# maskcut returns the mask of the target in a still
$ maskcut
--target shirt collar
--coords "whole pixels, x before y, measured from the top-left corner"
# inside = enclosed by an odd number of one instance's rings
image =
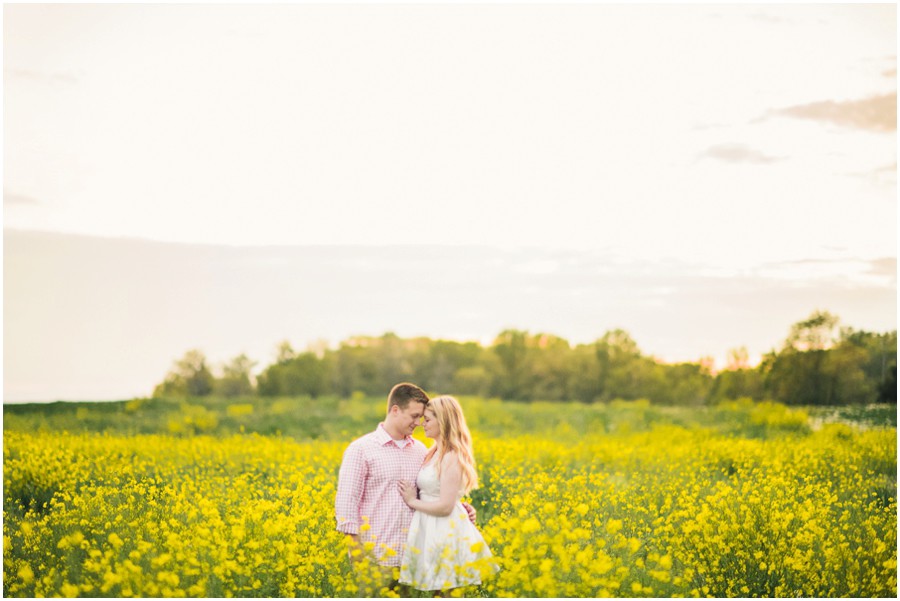
[[[378,424],[378,427],[375,432],[375,435],[379,445],[383,446],[389,443],[394,443],[398,448],[403,448],[411,442],[411,436],[408,435],[403,438],[401,442],[394,441],[390,434],[385,430],[383,422]]]

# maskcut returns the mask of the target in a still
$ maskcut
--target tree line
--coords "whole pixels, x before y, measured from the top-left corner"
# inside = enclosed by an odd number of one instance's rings
[[[745,347],[730,351],[727,367],[715,373],[710,359],[673,364],[663,363],[642,352],[627,331],[614,329],[592,343],[573,345],[558,336],[513,329],[502,331],[487,348],[476,342],[439,341],[424,337],[403,339],[392,333],[350,338],[334,349],[321,348],[296,351],[287,341],[278,345],[276,360],[254,377],[256,363],[243,354],[226,363],[214,374],[201,350],[189,350],[175,365],[153,392],[155,397],[199,397],[216,394],[227,397],[335,396],[348,397],[356,392],[379,397],[399,381],[413,381],[427,390],[512,400],[577,401],[588,402],[645,399],[661,405],[700,405],[744,397],[800,405],[827,405],[896,403],[897,332],[877,333],[839,326],[839,318],[825,311],[818,311],[793,325],[781,346],[768,352],[757,366],[750,366]]]

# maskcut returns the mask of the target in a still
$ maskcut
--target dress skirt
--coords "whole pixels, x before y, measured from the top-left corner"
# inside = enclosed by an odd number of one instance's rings
[[[427,591],[443,590],[482,583],[482,578],[496,573],[499,568],[481,534],[471,521],[461,504],[457,503],[450,516],[442,517],[431,516],[420,511],[415,512],[410,527],[402,561],[399,581],[420,590]]]

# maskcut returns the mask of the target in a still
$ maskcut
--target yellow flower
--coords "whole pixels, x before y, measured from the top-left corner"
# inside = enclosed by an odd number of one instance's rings
[[[78,586],[67,583],[63,583],[61,587],[61,592],[63,597],[68,597],[73,598],[78,596],[79,590]]]
[[[34,573],[31,567],[26,564],[19,569],[17,573],[20,580],[25,584],[30,584],[34,579]]]
[[[527,534],[531,533],[536,532],[540,529],[540,522],[536,518],[532,517],[523,522],[521,529],[521,532]]]
[[[613,535],[617,533],[622,530],[623,524],[623,520],[611,519],[607,522],[606,531],[608,534]]]

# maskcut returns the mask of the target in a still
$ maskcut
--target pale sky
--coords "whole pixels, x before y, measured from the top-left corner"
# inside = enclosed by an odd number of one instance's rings
[[[277,341],[288,338],[298,347],[322,337],[334,343],[352,334],[398,333],[489,340],[505,327],[546,330],[583,343],[626,325],[644,351],[672,361],[724,356],[728,348],[746,345],[755,357],[780,343],[790,325],[819,307],[838,313],[848,325],[881,331],[896,328],[896,5],[537,5],[533,4],[373,5],[3,5],[4,399],[121,398],[149,393],[175,358],[194,346],[221,360],[246,352],[265,365]],[[341,313],[329,290],[350,294],[363,273],[421,278],[442,289],[425,262],[398,272],[397,263],[354,270],[292,272],[319,245],[373,247],[439,245],[483,250],[489,265],[495,252],[513,252],[508,266],[471,290],[494,299],[467,323],[436,293],[426,315],[348,306]],[[93,339],[85,330],[122,333],[147,314],[152,294],[130,294],[111,312],[90,299],[116,298],[116,281],[89,276],[111,258],[77,251],[71,238],[29,238],[26,231],[148,241],[128,256],[151,256],[168,243],[180,259],[142,283],[156,291],[196,253],[220,252],[199,281],[177,275],[182,294],[241,295],[241,326],[222,327],[209,303],[140,325],[153,331],[152,345],[137,328],[127,345],[145,345],[145,358],[125,358],[119,338]],[[283,268],[267,275],[266,294],[300,299],[304,293],[323,296],[316,319],[295,323],[290,306],[266,307],[240,282],[209,274],[241,273],[255,282],[275,264]],[[81,357],[48,376],[40,351],[54,345]],[[569,278],[577,284],[562,298],[546,290],[547,277]],[[479,272],[459,269],[446,285],[470,289]],[[50,298],[84,298],[77,311],[49,303]],[[60,287],[75,255],[87,261]],[[507,289],[514,272],[533,279]],[[736,289],[757,303],[735,302]],[[235,263],[259,265],[245,273]],[[567,320],[552,318],[564,306]]]

